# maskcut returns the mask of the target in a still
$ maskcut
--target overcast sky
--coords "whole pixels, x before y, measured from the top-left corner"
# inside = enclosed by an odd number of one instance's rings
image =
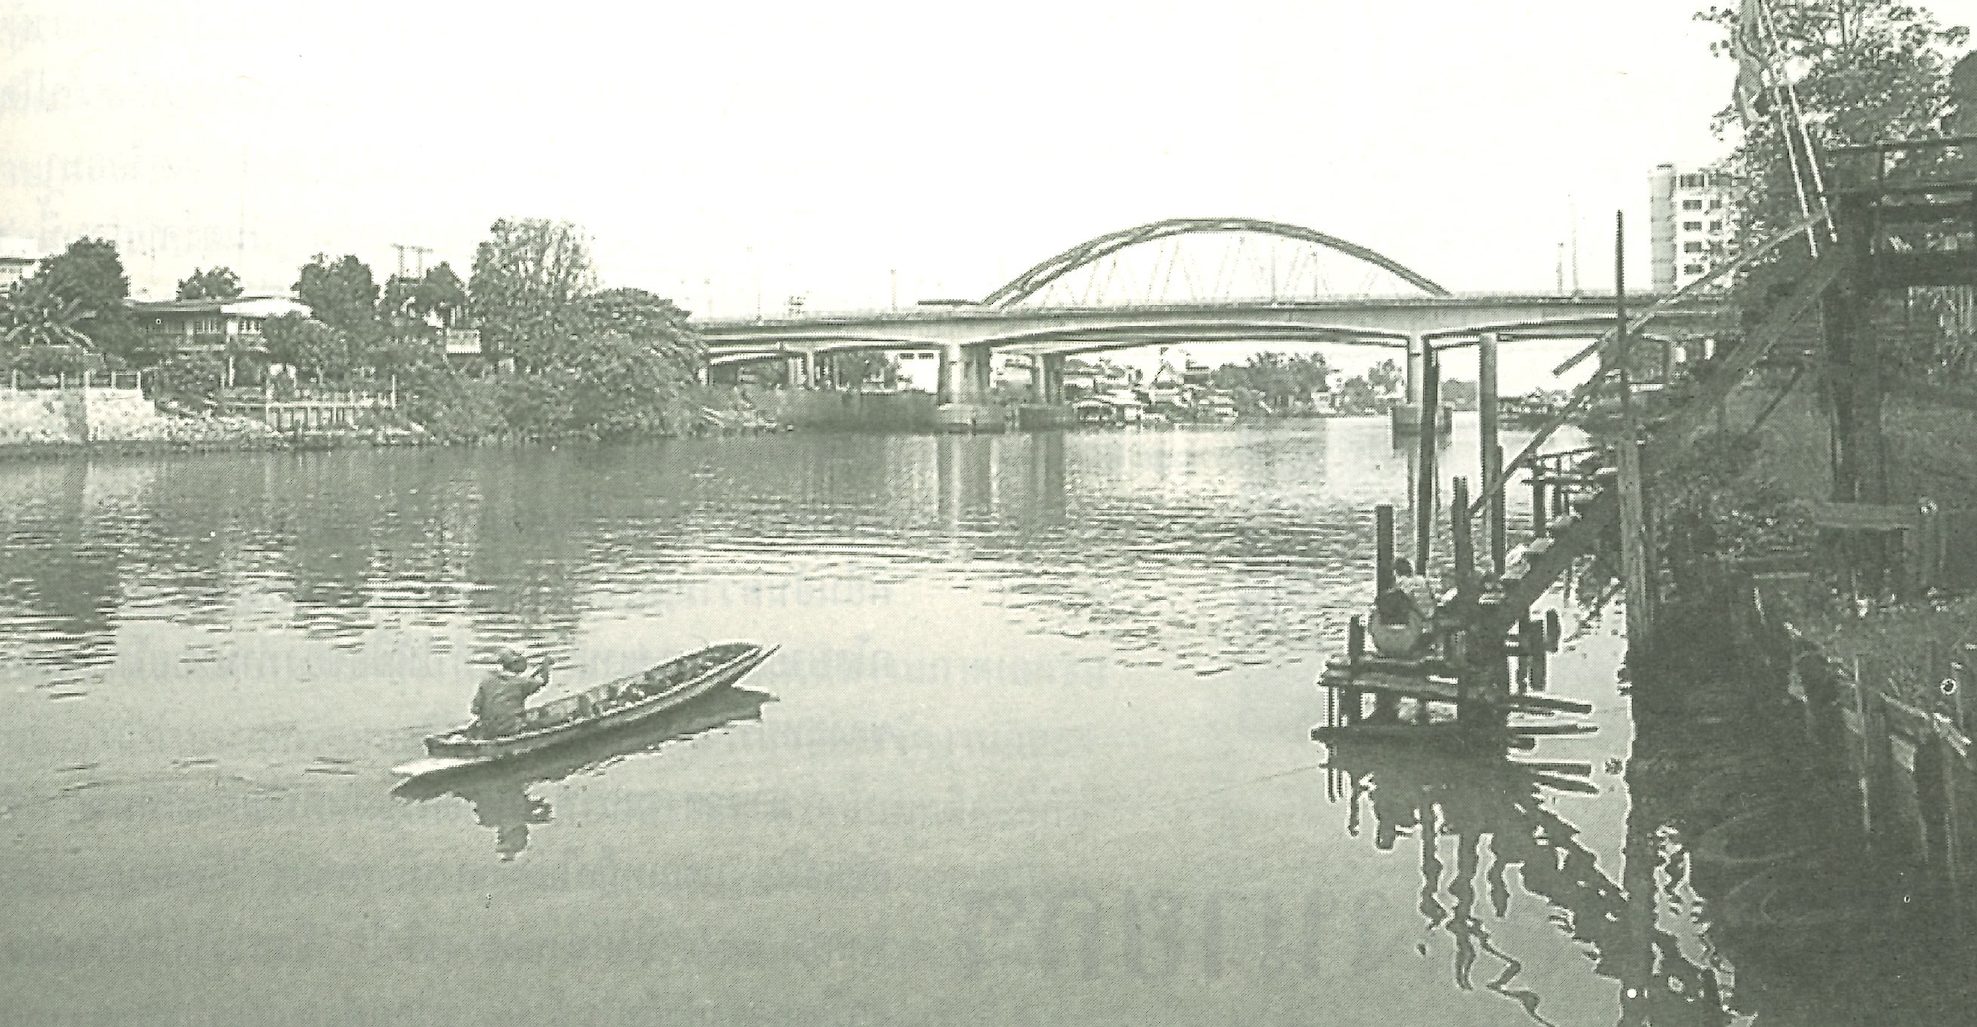
[[[392,242],[429,246],[464,273],[489,222],[500,216],[567,218],[588,230],[605,284],[644,286],[720,317],[753,313],[757,297],[807,293],[811,309],[885,307],[896,268],[899,299],[983,295],[1036,260],[1097,233],[1172,216],[1238,216],[1294,222],[1376,248],[1456,290],[1549,289],[1576,204],[1585,284],[1609,283],[1612,210],[1629,212],[1631,282],[1647,282],[1646,180],[1656,162],[1709,160],[1721,151],[1708,122],[1728,97],[1732,69],[1709,55],[1688,1],[1615,4],[1568,0],[1400,5],[1325,1],[1101,4],[1024,0],[984,4],[676,4],[351,2],[334,5],[16,0],[0,10],[0,232],[54,250],[83,232],[118,237],[139,294],[162,294],[195,265],[232,264],[251,288],[285,289],[312,252],[357,253],[385,276],[396,265]],[[1934,0],[1942,21],[1969,25],[1977,0]]]

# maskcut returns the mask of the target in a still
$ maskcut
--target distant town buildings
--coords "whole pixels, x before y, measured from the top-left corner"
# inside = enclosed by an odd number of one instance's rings
[[[1650,235],[1652,251],[1652,289],[1658,293],[1673,292],[1707,275],[1728,257],[1728,245],[1734,231],[1735,180],[1721,173],[1704,169],[1680,168],[1670,162],[1656,166],[1650,181]]]

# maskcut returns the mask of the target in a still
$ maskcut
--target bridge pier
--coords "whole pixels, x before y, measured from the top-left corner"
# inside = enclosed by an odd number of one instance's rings
[[[786,378],[788,387],[793,388],[812,387],[816,382],[816,356],[810,353],[791,354],[785,358]]]
[[[1407,404],[1418,411],[1422,401],[1422,389],[1426,374],[1427,342],[1423,337],[1411,335],[1407,337],[1406,348],[1406,361],[1405,394]]]
[[[1031,375],[1034,402],[1042,404],[1058,404],[1063,402],[1063,380],[1065,357],[1059,354],[1036,354],[1033,359]]]
[[[939,385],[938,401],[942,404],[965,403],[969,404],[986,402],[990,391],[991,369],[989,348],[984,345],[971,346],[958,343],[947,343],[940,350],[938,375]]]

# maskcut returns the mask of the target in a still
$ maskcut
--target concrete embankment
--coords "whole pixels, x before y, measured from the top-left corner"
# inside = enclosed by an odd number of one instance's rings
[[[87,448],[230,448],[280,444],[280,436],[261,422],[241,417],[189,417],[164,414],[141,392],[131,389],[65,388],[61,389],[0,391],[0,454],[18,454]]]

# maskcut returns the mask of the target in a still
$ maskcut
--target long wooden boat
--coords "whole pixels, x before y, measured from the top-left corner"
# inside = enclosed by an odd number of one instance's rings
[[[642,721],[733,683],[767,659],[777,648],[745,643],[722,643],[679,657],[641,672],[616,679],[523,711],[520,731],[491,738],[478,737],[469,723],[424,739],[429,757],[393,767],[393,772],[411,778],[473,767],[529,754]]]

